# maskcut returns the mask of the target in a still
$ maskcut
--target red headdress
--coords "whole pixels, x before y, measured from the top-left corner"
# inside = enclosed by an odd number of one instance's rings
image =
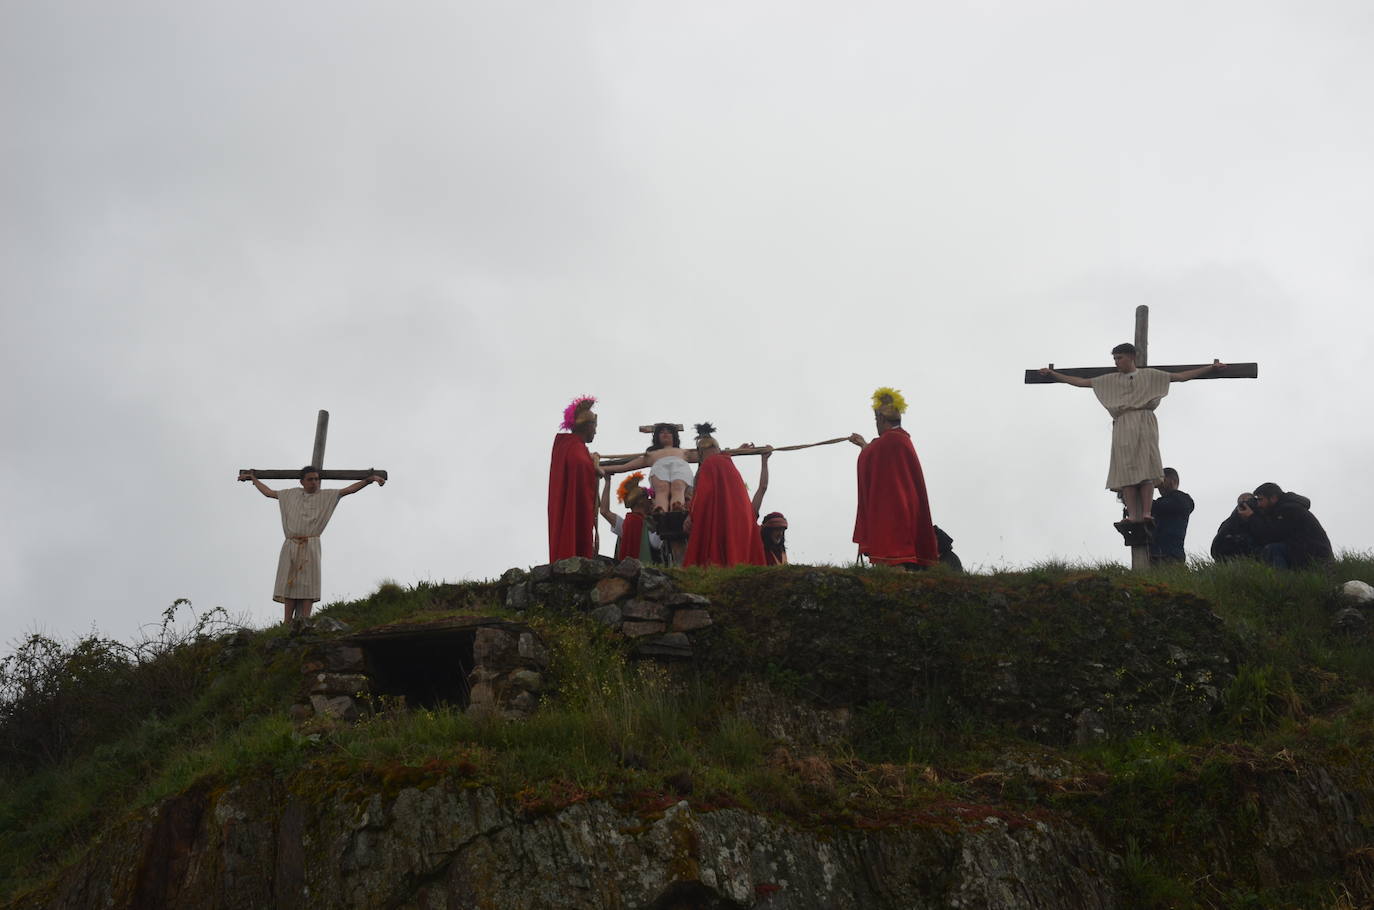
[[[590,420],[595,420],[596,416],[591,410],[597,399],[592,396],[580,396],[572,401],[565,409],[563,415],[563,420],[560,426],[560,430],[569,431],[574,429],[576,425],[584,423]]]

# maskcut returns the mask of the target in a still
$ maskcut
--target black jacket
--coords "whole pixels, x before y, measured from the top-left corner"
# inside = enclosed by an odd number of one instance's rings
[[[1320,523],[1310,510],[1310,499],[1290,491],[1282,494],[1274,507],[1251,518],[1251,533],[1259,546],[1271,543],[1282,543],[1287,545],[1290,563],[1296,568],[1319,560],[1330,559],[1333,554],[1328,536]]]
[[[1243,518],[1233,509],[1231,515],[1220,525],[1212,542],[1210,551],[1213,559],[1217,561],[1253,556],[1258,548],[1251,532],[1250,520]]]
[[[1186,558],[1184,543],[1190,516],[1194,509],[1193,499],[1181,490],[1165,491],[1152,503],[1152,512],[1156,525],[1151,551],[1155,556],[1181,560]]]

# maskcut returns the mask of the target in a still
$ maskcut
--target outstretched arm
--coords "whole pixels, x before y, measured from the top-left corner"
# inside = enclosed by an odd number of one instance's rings
[[[270,489],[264,484],[250,471],[241,471],[238,477],[238,481],[251,481],[260,493],[269,498],[278,499],[277,491]]]
[[[1091,387],[1091,381],[1088,379],[1064,374],[1053,369],[1051,365],[1038,371],[1040,375],[1050,377],[1056,381],[1079,387]]]
[[[599,510],[602,517],[614,526],[616,518],[615,513],[611,511],[610,504],[610,499],[611,479],[608,472],[604,482],[599,503]]]
[[[350,495],[375,482],[379,486],[385,485],[386,480],[379,475],[375,474],[341,489],[338,495],[341,497]]]
[[[771,456],[772,446],[764,446],[761,456],[760,473],[757,490],[752,499],[752,507],[756,520],[760,514],[761,506],[769,481],[768,463]]]
[[[1212,364],[1199,367],[1193,370],[1169,374],[1170,382],[1182,382],[1201,377],[1210,373],[1224,368],[1226,365],[1215,358]]]
[[[852,433],[848,438],[849,441],[857,446],[861,449],[865,448],[868,444],[867,440],[861,435],[857,433]]]
[[[649,464],[647,455],[640,455],[626,463],[617,465],[608,465],[600,466],[605,475],[636,470],[648,466]]]

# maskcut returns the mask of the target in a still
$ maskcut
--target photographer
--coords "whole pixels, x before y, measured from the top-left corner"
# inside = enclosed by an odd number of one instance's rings
[[[1253,494],[1247,491],[1238,495],[1236,507],[1227,519],[1220,525],[1212,542],[1210,552],[1213,559],[1219,562],[1256,556],[1258,547],[1252,535],[1248,519],[1253,516],[1257,501]]]
[[[1244,512],[1238,509],[1259,549],[1258,558],[1276,568],[1305,568],[1316,562],[1331,559],[1333,554],[1328,536],[1320,523],[1310,510],[1310,499],[1295,493],[1285,492],[1275,483],[1265,483],[1255,488],[1255,504],[1246,503]]]

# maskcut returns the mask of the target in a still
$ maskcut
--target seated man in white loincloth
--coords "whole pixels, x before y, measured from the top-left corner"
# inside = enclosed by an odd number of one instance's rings
[[[650,469],[650,479],[655,495],[655,511],[684,510],[689,488],[693,485],[693,474],[689,464],[698,461],[696,449],[688,450],[681,448],[679,433],[672,424],[660,423],[654,426],[654,441],[644,454],[622,465],[604,467],[607,474],[631,471],[647,467]]]

